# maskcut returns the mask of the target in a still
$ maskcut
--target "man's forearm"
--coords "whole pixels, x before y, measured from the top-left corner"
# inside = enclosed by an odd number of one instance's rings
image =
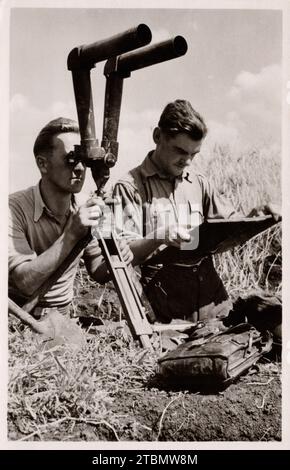
[[[101,255],[93,258],[87,259],[85,259],[85,262],[86,268],[91,278],[95,280],[97,282],[101,284],[108,282],[111,278],[110,272],[108,268],[106,263]]]
[[[253,217],[265,215],[272,215],[272,216],[276,222],[277,222],[281,221],[282,217],[281,208],[278,204],[268,203],[270,204],[266,204],[258,206],[253,208],[247,216],[248,217]]]
[[[39,287],[51,276],[67,257],[79,240],[69,231],[64,231],[62,235],[57,239],[51,247],[31,261],[28,261],[16,267],[13,273],[13,279],[16,286],[24,295],[29,296],[36,292]]]

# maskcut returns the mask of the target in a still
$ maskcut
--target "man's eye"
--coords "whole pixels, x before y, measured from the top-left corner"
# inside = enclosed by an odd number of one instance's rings
[[[75,160],[75,155],[73,151],[72,151],[68,153],[67,153],[65,157],[66,162],[69,163],[73,163]]]
[[[65,159],[67,163],[68,164],[73,165],[77,165],[80,160],[81,159],[77,158],[74,152],[75,151],[71,151],[66,155]]]

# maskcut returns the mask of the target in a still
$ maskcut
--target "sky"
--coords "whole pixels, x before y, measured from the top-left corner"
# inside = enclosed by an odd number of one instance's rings
[[[123,173],[141,162],[149,150],[153,149],[152,132],[165,105],[174,99],[181,98],[188,99],[203,116],[210,130],[208,139],[224,142],[236,142],[241,146],[264,142],[279,147],[281,142],[281,74],[282,52],[282,15],[280,10],[185,9],[131,8],[12,8],[10,20],[10,82],[9,193],[36,183],[39,178],[32,151],[33,143],[38,132],[48,121],[60,116],[76,118],[76,113],[71,74],[66,65],[67,57],[71,49],[82,44],[89,44],[116,34],[143,23],[147,24],[152,32],[151,45],[180,34],[187,40],[188,52],[182,57],[134,72],[124,82],[124,86],[119,131],[119,152],[118,161],[111,173],[113,182]],[[105,61],[96,65],[91,74],[97,137],[101,140],[105,84],[103,70]],[[86,187],[93,188],[93,183],[88,172]]]

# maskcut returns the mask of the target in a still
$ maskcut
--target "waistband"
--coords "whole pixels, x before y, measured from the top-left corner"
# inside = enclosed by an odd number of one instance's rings
[[[202,269],[206,269],[207,264],[213,262],[211,256],[207,256],[203,258],[197,263],[193,264],[174,263],[166,264],[146,264],[140,266],[141,272],[141,280],[144,286],[149,283],[160,271],[165,271],[173,273],[176,271],[181,275],[188,276],[192,276],[193,271],[197,274]]]
[[[156,264],[152,263],[152,265],[149,260],[148,263],[141,265],[141,269],[148,269],[146,268],[152,269],[159,270],[164,268],[168,266],[172,267],[183,268],[189,268],[198,267],[202,265],[205,261],[210,261],[212,260],[211,256],[205,256],[197,262],[195,263],[185,263],[183,262],[163,264]]]

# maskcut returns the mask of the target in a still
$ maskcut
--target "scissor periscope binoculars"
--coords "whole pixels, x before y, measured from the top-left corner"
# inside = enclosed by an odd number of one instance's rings
[[[182,56],[187,52],[187,42],[182,36],[178,36],[150,46],[144,47],[151,42],[152,36],[150,28],[144,24],[139,24],[138,26],[106,39],[94,43],[73,48],[68,55],[67,64],[68,68],[72,73],[73,83],[81,140],[80,145],[75,145],[73,158],[77,161],[81,161],[87,166],[91,168],[93,178],[97,186],[97,193],[101,192],[109,177],[109,169],[115,165],[118,155],[118,144],[117,140],[124,79],[129,77],[133,71]],[[94,111],[91,81],[91,69],[95,67],[95,63],[106,60],[104,71],[106,81],[102,138],[100,146],[96,137]]]

